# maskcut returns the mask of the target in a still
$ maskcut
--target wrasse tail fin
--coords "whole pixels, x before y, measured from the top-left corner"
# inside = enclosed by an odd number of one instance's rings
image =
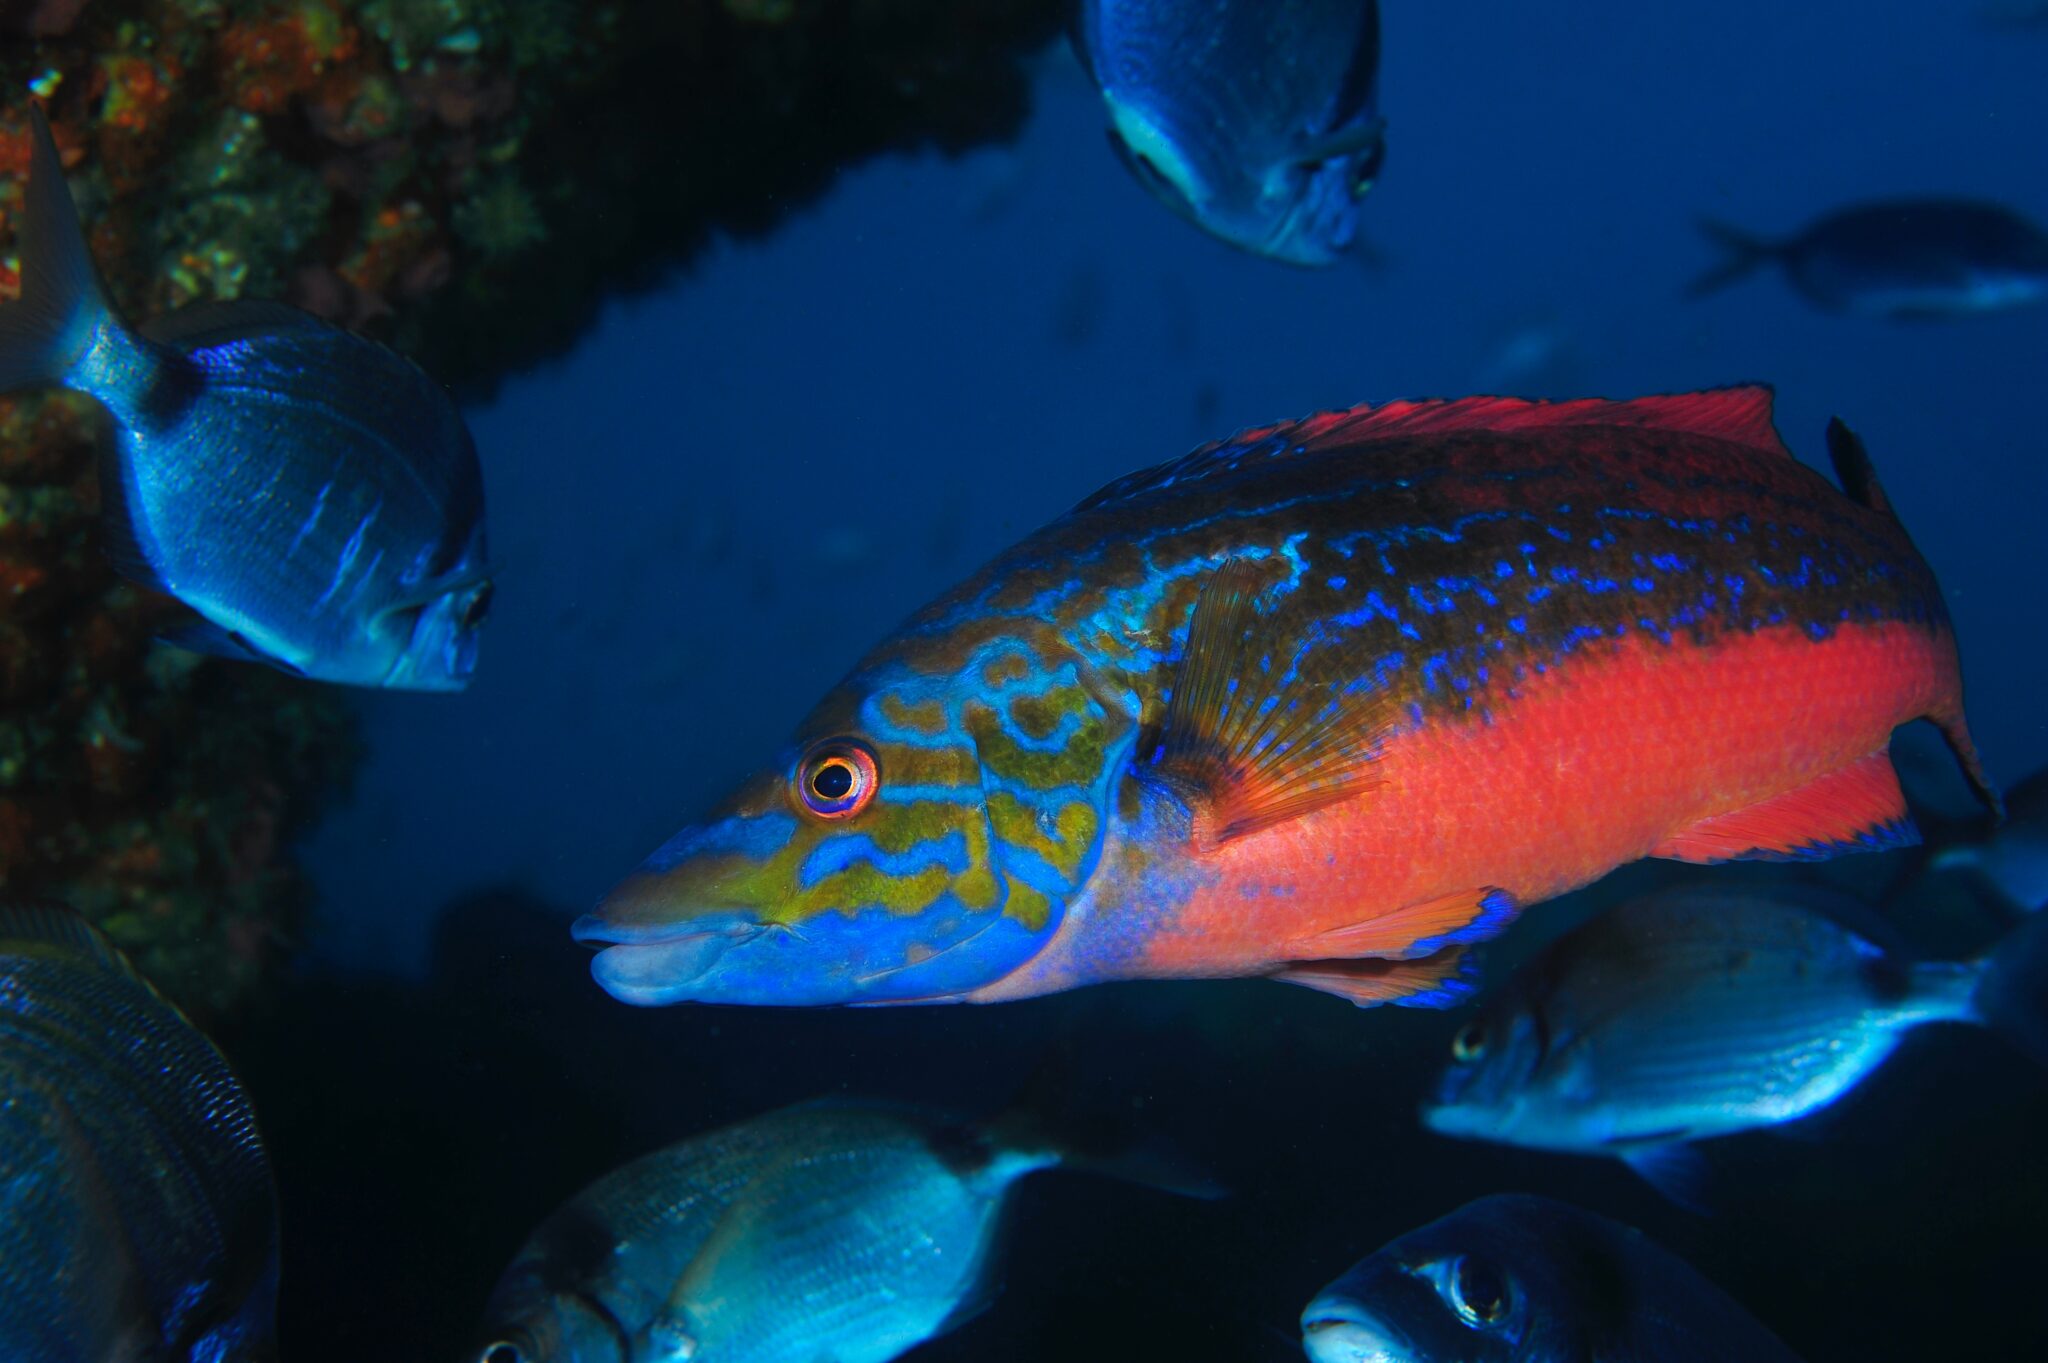
[[[1826,439],[1830,458],[1844,493],[1851,499],[1883,515],[1904,528],[1878,479],[1863,440],[1837,416],[1827,426]],[[2000,821],[2005,816],[2002,796],[1989,780],[1972,741],[1959,702],[1926,716],[1939,728],[1977,798]]]
[[[1304,659],[1296,642],[1272,637],[1256,604],[1267,577],[1260,560],[1233,558],[1214,570],[1197,599],[1168,709],[1155,745],[1138,759],[1140,779],[1155,779],[1186,800],[1194,814],[1196,842],[1209,847],[1370,790],[1379,782],[1371,760],[1389,724],[1385,695],[1369,676],[1319,674],[1315,658]],[[1334,650],[1324,650],[1328,668],[1342,665]]]
[[[1463,946],[1451,946],[1416,960],[1398,961],[1374,959],[1298,961],[1269,973],[1272,979],[1329,993],[1363,1007],[1391,1004],[1410,1007],[1448,1008],[1464,1001],[1477,992],[1477,959]]]
[[[94,325],[106,315],[106,305],[46,119],[32,102],[28,114],[31,127],[30,169],[18,226],[21,285],[20,301],[0,309],[0,393],[62,381],[90,342]]]
[[[1689,299],[1697,299],[1714,293],[1744,278],[1779,254],[1781,248],[1777,244],[1711,218],[1702,217],[1698,222],[1699,230],[1724,252],[1724,260],[1695,278],[1685,287],[1684,296]]]
[[[1880,750],[1843,768],[1754,805],[1709,818],[1665,840],[1652,850],[1651,856],[1698,863],[1740,860],[1813,861],[1852,851],[1876,851],[1914,845],[1919,841],[1887,750]]]
[[[1487,887],[1447,895],[1292,942],[1289,949],[1314,958],[1371,957],[1411,960],[1431,955],[1443,947],[1482,941],[1497,935],[1516,917],[1520,907],[1504,890]]]

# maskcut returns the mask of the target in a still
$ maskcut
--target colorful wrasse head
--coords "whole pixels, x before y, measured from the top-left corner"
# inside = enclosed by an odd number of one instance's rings
[[[1108,782],[1128,730],[1112,693],[1051,635],[993,634],[975,639],[915,628],[867,661],[811,714],[790,746],[705,821],[679,832],[575,927],[578,940],[605,946],[592,971],[614,996],[640,1005],[698,1001],[769,1004],[888,1003],[952,998],[1002,977],[1042,946],[1099,855]]]

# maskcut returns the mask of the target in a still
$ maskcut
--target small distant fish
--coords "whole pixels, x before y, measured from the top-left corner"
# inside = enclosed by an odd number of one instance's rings
[[[1223,241],[1269,258],[1309,266],[1328,265],[1355,244],[1360,203],[1379,175],[1384,153],[1383,122],[1377,110],[1379,26],[1376,0],[1082,0],[1074,43],[1108,107],[1113,145],[1137,179],[1160,201]]]
[[[1677,889],[1624,904],[1558,939],[1518,972],[1453,1038],[1451,1063],[1423,1120],[1439,1133],[1549,1150],[1618,1157],[1680,1202],[1695,1201],[1697,1171],[1687,1142],[1804,1118],[1829,1106],[1873,1074],[1911,1028],[1938,1021],[1989,1024],[2048,1061],[2048,916],[2028,919],[1985,958],[1972,962],[1920,962],[1876,940],[1881,923],[1855,926],[1871,914],[1862,904],[1811,886],[1750,887],[1701,886]]]
[[[1966,869],[1973,872],[2016,910],[2029,913],[2048,907],[2048,769],[2041,770],[2015,785],[2007,794],[2007,820],[1977,837],[1939,849],[1931,861],[1939,869]]]
[[[473,1363],[882,1363],[978,1314],[994,1294],[989,1264],[1008,1190],[1022,1176],[1064,1162],[1049,1144],[894,1105],[827,1100],[788,1108],[675,1145],[622,1167],[586,1189],[540,1226],[503,1275],[493,1295]]]
[[[397,353],[280,303],[245,301],[195,305],[130,331],[103,297],[44,116],[31,105],[33,148],[19,231],[23,296],[0,313],[0,392],[53,383],[88,394],[112,412],[117,436],[99,477],[106,535],[116,566],[127,576],[179,598],[204,618],[171,641],[198,651],[255,660],[317,680],[395,689],[457,691],[468,683],[492,589],[487,566],[482,478],[470,435],[448,394]]]
[[[1635,1229],[1551,1199],[1523,1194],[1484,1197],[1379,1249],[1321,1291],[1302,1314],[1303,1346],[1311,1363],[1799,1363],[1796,1355],[1731,1297]]]
[[[1771,241],[1709,219],[1700,228],[1727,252],[1725,262],[1695,279],[1686,292],[1695,299],[1734,283],[1768,261],[1777,261],[1795,288],[1813,304],[1828,311],[1899,320],[1943,318],[1991,312],[2039,302],[2048,294],[2048,234],[2020,215],[1996,204],[1963,200],[1926,199],[1874,203],[1845,209],[1821,218],[1790,239]]]
[[[117,1360],[211,1363],[267,1357],[272,1346],[277,1257],[275,1198],[269,1167],[248,1100],[220,1053],[83,921],[55,907],[0,905],[0,1358],[27,1363],[107,1363]]]

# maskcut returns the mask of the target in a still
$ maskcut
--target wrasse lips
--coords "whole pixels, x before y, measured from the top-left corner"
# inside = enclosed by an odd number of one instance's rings
[[[666,926],[621,925],[598,913],[583,915],[570,930],[575,941],[600,948],[591,965],[592,975],[606,991],[625,1002],[643,1006],[657,1006],[690,1000],[700,996],[699,987],[730,948],[752,939],[765,929],[759,923],[733,915],[715,915]]]

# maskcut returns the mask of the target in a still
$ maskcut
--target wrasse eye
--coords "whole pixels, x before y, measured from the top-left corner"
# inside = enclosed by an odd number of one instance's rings
[[[796,792],[805,809],[820,818],[837,819],[849,817],[861,811],[872,801],[880,781],[875,756],[862,744],[848,740],[831,740],[814,747],[799,765],[796,775]]]
[[[517,1346],[508,1342],[498,1342],[486,1347],[481,1357],[480,1363],[525,1363],[525,1356]]]
[[[1488,1040],[1488,1034],[1484,1023],[1475,1019],[1461,1028],[1453,1037],[1451,1047],[1454,1060],[1462,1064],[1474,1063],[1485,1056]]]

